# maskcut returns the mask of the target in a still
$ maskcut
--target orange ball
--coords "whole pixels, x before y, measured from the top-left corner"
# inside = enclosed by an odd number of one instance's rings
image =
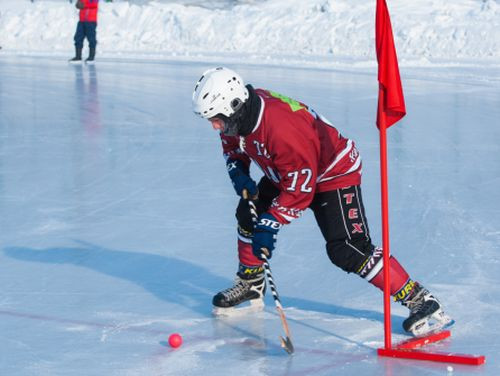
[[[181,346],[183,341],[181,335],[177,333],[175,333],[170,335],[168,340],[169,344],[172,348],[177,348]]]

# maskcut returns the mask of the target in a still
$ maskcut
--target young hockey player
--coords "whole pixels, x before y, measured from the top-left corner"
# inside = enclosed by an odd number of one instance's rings
[[[361,158],[353,141],[345,137],[327,120],[305,104],[269,90],[257,89],[245,84],[240,76],[232,70],[221,67],[206,71],[196,84],[192,97],[194,112],[211,123],[213,128],[219,131],[228,172],[236,193],[241,197],[236,212],[237,221],[239,266],[234,286],[217,293],[213,298],[214,314],[224,314],[247,302],[257,308],[262,306],[266,285],[261,257],[263,250],[271,257],[280,228],[299,217],[305,209],[311,208],[326,243],[326,251],[332,263],[349,273],[355,273],[380,289],[383,289],[383,266],[382,250],[372,244],[361,196]],[[421,335],[431,330],[449,325],[453,322],[444,312],[439,301],[422,285],[411,278],[395,257],[390,257],[391,296],[410,310],[409,316],[403,323],[404,330],[415,335]],[[257,206],[259,217],[255,227],[243,191],[249,194]],[[259,166],[264,175],[257,185],[250,176],[249,169],[251,160]]]

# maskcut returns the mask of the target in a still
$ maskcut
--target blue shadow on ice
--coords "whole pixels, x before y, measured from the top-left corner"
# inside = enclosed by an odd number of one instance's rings
[[[194,311],[204,315],[210,314],[210,306],[211,296],[209,292],[221,286],[227,285],[230,281],[220,277],[195,264],[175,258],[147,253],[117,250],[102,247],[83,241],[75,241],[80,245],[76,247],[58,247],[42,249],[19,247],[10,247],[4,248],[4,253],[11,258],[32,262],[56,264],[70,264],[90,269],[107,275],[134,283],[162,300],[183,305]]]
[[[221,277],[200,266],[190,262],[171,257],[153,254],[110,249],[82,241],[76,241],[79,247],[59,247],[40,249],[21,247],[7,247],[3,249],[4,254],[12,258],[24,261],[57,264],[70,264],[91,269],[109,276],[129,281],[141,287],[158,298],[170,302],[175,302],[203,315],[211,315],[211,298],[214,292],[227,287],[232,283],[231,279]],[[377,311],[356,309],[300,298],[281,296],[286,306],[304,310],[322,312],[335,315],[359,318],[383,322],[383,314]]]

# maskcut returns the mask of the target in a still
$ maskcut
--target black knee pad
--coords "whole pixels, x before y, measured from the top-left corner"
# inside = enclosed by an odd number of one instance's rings
[[[349,273],[353,272],[357,273],[361,267],[372,253],[373,251],[373,245],[369,242],[363,239],[364,240],[352,241],[332,241],[328,243],[326,247],[328,256],[332,263]]]

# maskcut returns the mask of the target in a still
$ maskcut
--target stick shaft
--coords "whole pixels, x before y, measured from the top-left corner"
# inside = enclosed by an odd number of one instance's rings
[[[268,260],[265,254],[261,254],[264,259],[264,267],[267,279],[272,293],[276,308],[280,316],[285,333],[288,338],[291,338],[289,327],[286,318],[279,296],[276,286],[274,282]]]
[[[280,316],[281,321],[286,335],[286,341],[281,337],[283,347],[288,343],[288,348],[284,348],[287,352],[292,353],[293,351],[293,346],[291,342],[291,337],[289,327],[286,318],[279,296],[272,274],[268,259],[266,255],[267,251],[264,247],[262,250],[261,258],[263,259],[263,264],[266,276],[273,298],[276,308]],[[248,193],[245,189],[243,192],[243,198],[247,200],[250,208],[250,212],[252,217],[252,221],[256,224],[258,219],[258,215],[256,206],[252,199],[249,197]]]

